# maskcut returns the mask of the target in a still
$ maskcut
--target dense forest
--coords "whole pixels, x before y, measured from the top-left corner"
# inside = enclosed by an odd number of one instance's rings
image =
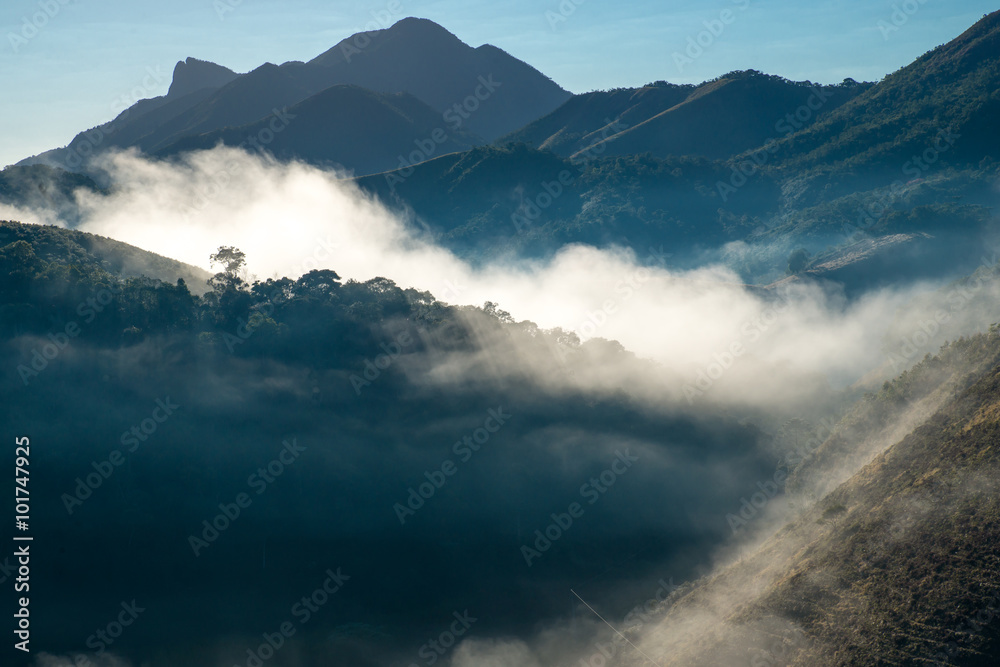
[[[615,591],[606,604],[625,609],[638,590],[665,576],[692,578],[730,530],[722,518],[734,494],[708,483],[722,468],[734,485],[750,486],[771,464],[766,431],[712,407],[662,411],[655,387],[668,380],[617,343],[515,321],[498,304],[457,308],[381,277],[363,282],[341,279],[333,269],[311,271],[297,279],[249,280],[240,250],[224,246],[211,256],[217,270],[200,296],[182,279],[171,282],[117,274],[101,267],[118,248],[83,251],[94,237],[55,228],[4,223],[13,240],[0,248],[0,298],[4,408],[10,423],[32,423],[33,464],[48,471],[33,482],[38,533],[51,551],[38,565],[38,624],[51,651],[78,651],[92,630],[88,617],[72,614],[73,600],[83,598],[112,609],[121,601],[149,599],[147,621],[114,645],[117,656],[143,655],[154,645],[163,664],[213,664],[198,647],[228,635],[236,638],[210,651],[237,659],[253,636],[280,624],[298,589],[311,590],[315,576],[338,566],[352,578],[327,612],[296,639],[297,654],[378,664],[411,656],[452,612],[470,609],[482,634],[527,633],[539,619],[558,616],[567,608],[566,582],[588,578]],[[306,449],[256,496],[246,475],[279,455],[284,441]],[[565,537],[549,545],[538,537],[575,499],[587,510]],[[206,525],[243,492],[254,502],[217,538]],[[637,461],[614,490],[602,484],[618,458]],[[692,513],[660,513],[656,508],[682,504]],[[167,575],[160,582],[145,577],[150,566]],[[612,520],[627,507],[646,509]],[[266,582],[248,593],[247,579]],[[186,641],[163,641],[179,632]],[[59,405],[59,420],[46,418]]]

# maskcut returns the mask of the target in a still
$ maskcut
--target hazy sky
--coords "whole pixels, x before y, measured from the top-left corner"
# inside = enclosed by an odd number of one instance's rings
[[[316,0],[173,0],[166,2],[111,0],[4,0],[0,5],[0,80],[5,95],[0,110],[0,167],[46,149],[65,145],[79,131],[111,119],[123,100],[165,94],[175,62],[190,56],[217,62],[242,73],[268,61],[308,60],[355,32],[385,26],[408,15],[428,18],[438,22],[474,47],[488,41],[536,67],[573,92],[641,84],[656,80],[696,83],[736,69],[757,69],[792,79],[834,82],[847,77],[874,81],[906,64],[924,52],[957,36],[985,13],[996,8],[990,0],[856,0],[793,2],[785,0],[516,0],[500,3],[471,0],[360,0],[323,2]],[[689,61],[677,60],[698,36],[706,48]]]

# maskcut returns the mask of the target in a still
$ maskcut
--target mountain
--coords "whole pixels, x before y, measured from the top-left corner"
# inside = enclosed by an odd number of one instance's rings
[[[441,112],[454,111],[448,118],[459,120],[472,131],[491,141],[551,111],[570,98],[570,94],[532,67],[489,43],[473,49],[433,21],[407,17],[387,29],[351,36],[305,65],[318,70],[327,83],[350,83],[381,92],[407,91]],[[455,105],[461,105],[465,108],[455,112]]]
[[[912,277],[956,276],[975,268],[976,248],[995,239],[995,184],[1000,172],[990,155],[995,137],[988,130],[1000,86],[996,53],[998,14],[991,14],[961,36],[876,84],[815,85],[749,71],[734,72],[695,87],[664,83],[574,96],[555,92],[545,112],[497,140],[498,147],[478,146],[499,130],[491,126],[476,132],[476,121],[526,108],[524,100],[558,88],[531,68],[488,46],[474,49],[429,20],[405,19],[387,29],[357,34],[309,62],[266,64],[242,76],[194,59],[178,65],[170,95],[138,103],[111,124],[77,137],[68,152],[80,164],[86,147],[135,146],[152,155],[169,156],[188,149],[257,142],[283,159],[302,159],[323,166],[342,165],[361,177],[359,184],[387,204],[418,220],[452,250],[476,260],[512,254],[547,256],[566,243],[621,244],[645,256],[650,247],[670,246],[674,256],[695,263],[711,256],[739,272],[746,282],[768,284],[785,278],[790,253],[803,250],[812,258],[801,279],[831,279],[863,289],[890,279],[897,268]],[[443,108],[466,85],[483,92],[480,108],[464,117]],[[956,118],[953,143],[927,163],[921,157],[942,131],[934,118]],[[869,236],[873,248],[857,253],[858,235]],[[892,248],[906,248],[906,262],[891,261]],[[409,94],[384,92],[404,86]]]
[[[352,36],[308,63],[289,62],[279,66],[268,63],[240,76],[223,67],[191,58],[177,65],[168,95],[138,102],[110,122],[76,136],[69,146],[23,160],[20,164],[44,163],[78,171],[91,155],[110,148],[135,146],[150,154],[166,150],[186,138],[267,121],[275,112],[292,107],[334,86],[352,85],[385,94],[408,93],[436,111],[435,123],[421,122],[421,132],[428,123],[454,136],[455,143],[473,144],[472,134],[490,140],[515,129],[561,105],[571,95],[535,69],[490,44],[472,48],[440,26],[426,19],[401,19],[389,28]],[[317,115],[308,131],[353,134],[363,131],[356,127],[337,127]],[[358,141],[378,141],[379,132],[398,133],[393,127],[379,128],[369,121]],[[314,150],[309,154],[321,163],[339,162],[337,155],[318,155]],[[372,156],[375,163],[397,158],[397,152]],[[310,106],[317,110],[331,100],[328,95]]]
[[[931,665],[943,651],[956,665],[995,665],[1000,639],[993,612],[1000,581],[995,544],[1000,537],[997,471],[1000,460],[1000,336],[997,329],[955,341],[857,403],[832,427],[812,427],[810,414],[783,423],[778,438],[732,408],[645,402],[638,386],[660,375],[656,365],[600,338],[553,353],[564,333],[516,321],[495,306],[455,308],[381,277],[359,283],[325,270],[248,285],[233,282],[198,298],[184,284],[117,277],[86,246],[96,238],[57,228],[4,224],[0,253],[0,397],[6,419],[32,424],[32,441],[55,443],[40,457],[47,473],[36,480],[35,536],[57,547],[35,563],[36,638],[58,653],[78,651],[94,620],[79,605],[117,609],[126,590],[144,605],[147,632],[122,635],[115,654],[157,656],[158,664],[238,664],[292,604],[341,567],[350,584],[288,644],[296,653],[323,656],[333,664],[405,664],[455,610],[482,609],[476,637],[523,636],[567,618],[567,588],[628,601],[663,584],[666,572],[693,573],[738,531],[761,531],[732,562],[677,589],[664,604],[641,607],[642,628],[614,624],[659,665]],[[639,457],[634,469],[623,468],[612,491],[570,526],[561,512],[626,451]],[[738,504],[741,493],[766,506],[780,478],[791,518],[776,524]],[[638,666],[647,659],[606,636],[582,648],[615,650],[609,665]],[[521,545],[541,542],[530,531],[551,521],[567,528],[526,565]],[[483,451],[460,461],[452,444],[486,424]],[[102,564],[126,580],[115,587],[83,574]],[[425,502],[406,515],[407,492],[426,480]],[[582,379],[588,369],[621,369],[595,386]],[[266,485],[246,478],[281,457]],[[269,569],[280,573],[247,592],[247,580]],[[103,309],[80,310],[110,293]],[[580,664],[570,660],[513,664]],[[172,567],[178,579],[157,574]]]
[[[994,130],[1000,114],[1000,10],[987,15],[957,38],[926,53],[807,128],[782,140],[773,163],[789,174],[805,168],[820,168],[824,171],[862,169],[870,172],[891,168],[891,178],[919,179],[936,162],[975,165],[984,160],[994,160],[1000,150],[1000,135]]]
[[[643,257],[653,248],[667,247],[681,261],[691,253],[745,237],[774,209],[780,193],[772,180],[762,176],[751,179],[741,197],[726,205],[718,195],[714,184],[731,173],[726,165],[695,157],[659,159],[644,155],[590,160],[565,158],[521,144],[479,147],[465,153],[443,156],[411,167],[359,178],[357,184],[392,208],[413,216],[442,243],[475,262],[512,254],[536,257],[550,255],[566,243],[585,243],[601,246],[615,244],[633,248]]]
[[[30,249],[26,256],[31,258],[30,265],[36,267],[41,263],[57,267],[76,267],[87,273],[94,271],[104,272],[124,278],[143,278],[172,283],[182,280],[194,294],[202,294],[208,289],[207,282],[211,275],[205,270],[108,238],[88,233],[51,226],[34,225],[0,220],[0,253],[15,247]],[[27,265],[28,261],[22,258],[21,263]],[[20,266],[18,270],[24,270],[27,266]]]
[[[214,91],[231,81],[239,75],[221,66],[189,58],[175,67],[173,81],[167,95],[140,100],[117,115],[113,120],[80,133],[65,147],[50,150],[18,162],[16,166],[41,164],[71,171],[81,171],[92,156],[112,148],[123,148],[140,145],[141,140],[148,135],[155,132],[164,124],[211,96]]]
[[[987,118],[993,89],[953,87],[991,85],[992,17],[924,63],[948,70],[935,92],[895,89],[896,101],[872,96],[886,83],[814,87],[752,72],[736,72],[696,87],[663,84],[577,96],[492,144],[479,145],[491,131],[438,106],[462,91],[420,67],[441,67],[482,91],[481,111],[508,89],[510,58],[490,46],[472,50],[430,23],[413,19],[341,44],[310,63],[266,64],[242,75],[193,59],[178,65],[168,95],[136,104],[112,124],[78,137],[63,157],[117,145],[138,147],[154,158],[221,143],[265,148],[279,158],[349,166],[360,174],[347,183],[297,164],[293,192],[316,185],[323,216],[291,214],[267,187],[287,169],[265,160],[236,193],[238,211],[213,205],[212,239],[263,248],[268,264],[318,267],[258,280],[233,245],[212,255],[217,275],[113,240],[52,226],[0,222],[0,421],[25,442],[16,482],[31,492],[31,634],[36,655],[5,659],[11,665],[353,665],[777,667],[997,665],[1000,648],[1000,268],[996,260],[998,167],[989,137],[973,134],[918,177],[908,178],[909,141],[935,135],[925,120],[956,113],[965,133]],[[138,161],[107,180],[33,163],[0,171],[0,201],[91,223],[171,225],[180,214],[142,216],[135,204],[191,202],[185,160],[158,162],[156,184]],[[817,129],[848,108],[857,132],[882,131],[873,153],[826,159],[855,139]],[[311,255],[285,251],[292,235],[319,244]],[[402,69],[422,91],[395,90],[394,68]],[[517,303],[454,306],[494,294]],[[400,214],[388,220],[353,185]],[[0,557],[0,575],[29,565]],[[373,215],[332,219],[357,204]],[[928,86],[935,67],[907,75]],[[518,321],[500,306],[544,320]],[[414,236],[399,233],[398,223],[422,227]],[[522,112],[499,104],[501,120]],[[357,70],[367,83],[340,81]]]
[[[172,81],[167,94],[168,98],[178,98],[203,89],[217,89],[230,82],[239,75],[225,67],[209,62],[189,57],[184,61],[179,61],[176,65],[172,77]]]
[[[520,141],[567,156],[589,152],[605,155],[624,155],[648,152],[657,157],[673,155],[695,155],[716,159],[725,159],[784,136],[812,123],[852,99],[873,85],[849,80],[834,86],[815,85],[809,82],[793,82],[751,70],[731,73],[698,86],[669,84],[661,82],[636,89],[622,89],[578,95],[548,115],[505,137],[502,141]]]
[[[233,80],[193,106],[166,120],[136,142],[137,146],[147,153],[154,153],[182,138],[230,127],[241,126],[271,116],[275,111],[295,105],[318,92],[300,70],[281,67],[267,63]]]
[[[1000,503],[997,491],[1000,427],[1000,335],[995,324],[989,332],[955,341],[871,395],[850,411],[828,437],[801,443],[781,460],[782,472],[791,469],[784,488],[797,509],[791,522],[767,531],[766,537],[714,574],[684,588],[662,606],[637,645],[646,656],[686,667],[733,664],[808,666],[949,664],[982,667],[995,664],[1000,650],[1000,628],[995,613],[1000,603],[1000,561],[995,547],[1000,539]],[[763,520],[752,506],[729,519],[736,530],[747,530]],[[622,666],[648,664],[641,655],[623,653]]]
[[[567,157],[601,140],[601,132],[607,128],[605,136],[620,131],[619,127],[632,127],[667,109],[674,107],[688,97],[696,87],[692,85],[674,85],[663,82],[635,89],[623,88],[610,91],[596,91],[575,95],[554,111],[501,138],[497,143],[523,143]],[[611,126],[617,120],[618,125]]]
[[[183,151],[211,148],[219,143],[231,146],[264,147],[279,159],[300,159],[316,164],[345,168],[358,173],[369,174],[388,170],[399,166],[401,155],[407,163],[416,151],[418,161],[434,156],[466,150],[484,142],[479,137],[462,130],[446,132],[440,128],[441,115],[408,93],[382,94],[351,85],[341,85],[332,87],[273,116],[245,125],[184,137],[158,151],[158,155],[167,156]]]
[[[965,237],[943,234],[936,237],[928,233],[918,231],[913,233],[900,233],[866,237],[808,259],[805,266],[796,270],[789,277],[775,283],[771,287],[803,281],[830,281],[843,286],[847,295],[854,296],[873,289],[889,287],[902,281],[929,280],[953,277],[975,269],[982,258],[976,251],[983,246],[977,234],[972,233]]]

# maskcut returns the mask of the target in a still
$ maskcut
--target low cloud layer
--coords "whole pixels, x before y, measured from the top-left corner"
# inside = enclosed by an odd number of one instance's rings
[[[303,552],[315,557],[312,568],[322,573],[332,534],[349,545],[347,566],[359,585],[344,594],[363,619],[366,604],[424,610],[431,598],[459,614],[474,585],[508,627],[533,628],[519,637],[464,636],[445,659],[457,667],[598,663],[603,645],[636,657],[592,611],[575,605],[571,585],[599,608],[623,609],[642,646],[661,647],[651,612],[674,587],[671,573],[639,558],[644,549],[671,553],[678,571],[705,572],[711,565],[703,555],[728,533],[725,516],[775,474],[763,432],[794,416],[820,421],[846,402],[839,389],[897,374],[950,337],[983,328],[1000,297],[991,276],[955,292],[935,292],[939,284],[902,285],[847,299],[834,287],[792,282],[775,290],[743,285],[733,271],[718,265],[683,271],[672,269],[669,247],[636,254],[630,250],[569,246],[550,259],[469,265],[436,242],[432,235],[372,200],[339,174],[220,148],[163,162],[128,153],[113,154],[103,165],[114,186],[110,197],[78,192],[82,229],[203,267],[218,246],[235,245],[247,254],[250,273],[258,277],[299,276],[314,268],[333,268],[346,280],[383,276],[453,304],[479,305],[492,300],[514,317],[592,340],[586,356],[557,373],[562,350],[475,323],[481,315],[467,314],[470,330],[483,332],[472,350],[430,349],[395,361],[411,383],[430,392],[411,397],[420,419],[400,427],[355,420],[359,407],[322,414],[295,392],[356,399],[346,377],[307,375],[304,369],[240,361],[214,369],[175,369],[154,343],[80,358],[81,377],[99,377],[110,367],[128,368],[116,382],[155,387],[143,406],[167,392],[192,412],[177,423],[185,431],[156,451],[145,482],[119,491],[127,506],[155,513],[164,507],[147,486],[172,484],[162,473],[201,464],[203,483],[170,508],[184,526],[197,525],[207,508],[245,488],[230,472],[274,456],[273,447],[292,429],[311,447],[312,462],[289,473],[297,478],[268,492],[273,513],[247,514],[245,544],[235,531],[210,553],[231,558],[239,575],[254,575],[283,557],[267,536],[277,525],[305,544],[283,556],[296,567]],[[392,510],[425,475],[457,455],[450,443],[484,425],[490,410],[502,404],[518,417],[413,520]],[[623,478],[607,501],[586,510],[575,531],[546,554],[524,563],[522,547],[555,516],[588,499],[587,480],[608,470]],[[573,608],[573,618],[513,621],[520,599],[502,600],[515,583],[558,610]],[[379,583],[408,549],[438,566],[397,588]],[[111,422],[86,434],[77,456],[100,456],[122,425]],[[572,582],[566,565],[593,562],[619,569],[605,581]],[[616,398],[621,389],[646,405],[576,402],[557,402],[583,388]],[[787,518],[786,502],[777,498],[749,532],[757,539]],[[81,414],[103,414],[112,390],[104,387],[76,399]],[[122,510],[109,492],[86,509],[95,520]],[[313,573],[290,568],[282,574],[295,590],[311,590]],[[52,212],[0,211],[26,221],[51,222]],[[217,422],[229,425],[205,448],[193,435],[211,431]],[[614,340],[636,356],[604,353],[599,338]],[[632,470],[614,462],[623,447],[642,461]],[[421,619],[438,638],[453,622],[446,612],[438,629],[435,619]],[[345,624],[340,642],[378,629]],[[891,443],[887,438],[866,449],[852,467]],[[795,626],[783,625],[762,630],[795,637]],[[482,397],[472,411],[455,399]],[[80,468],[72,468],[59,481],[69,486]],[[686,618],[690,629],[717,619]],[[484,561],[495,570],[491,580],[478,571]],[[606,424],[601,411],[629,418]],[[266,422],[267,439],[247,415]],[[204,575],[223,579],[222,562],[217,567]],[[421,637],[406,646],[419,656]],[[181,537],[170,545],[188,553]],[[150,526],[136,518],[140,535]],[[718,558],[732,558],[732,544]],[[608,552],[591,555],[594,544]]]
[[[919,285],[875,292],[849,302],[835,291],[800,284],[767,291],[744,286],[734,272],[717,265],[682,272],[670,269],[670,248],[652,248],[644,255],[629,250],[568,246],[549,260],[494,263],[474,268],[435,242],[422,228],[399,218],[336,173],[297,163],[279,163],[230,148],[187,154],[175,162],[152,161],[130,152],[109,156],[102,165],[116,186],[110,198],[81,191],[82,230],[104,235],[208,269],[208,255],[221,245],[235,245],[247,253],[250,273],[262,279],[275,276],[296,277],[314,268],[333,268],[345,278],[388,277],[402,286],[427,290],[447,303],[479,305],[492,300],[519,320],[528,319],[545,328],[560,327],[585,339],[601,337],[620,341],[630,351],[668,366],[689,384],[688,398],[711,394],[718,398],[746,392],[744,381],[731,388],[738,373],[766,382],[765,367],[795,374],[818,374],[837,386],[847,385],[884,361],[883,338],[898,310],[932,285]],[[37,211],[26,218],[50,222],[52,215]]]

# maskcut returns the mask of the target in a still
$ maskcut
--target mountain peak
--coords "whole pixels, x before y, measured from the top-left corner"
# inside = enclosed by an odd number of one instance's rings
[[[390,42],[398,44],[401,49],[423,52],[429,50],[437,52],[444,48],[472,49],[455,35],[442,26],[429,19],[413,17],[406,17],[384,29],[357,33],[343,40],[332,48],[313,59],[308,64],[330,66],[345,62],[350,62],[354,55],[373,47]]]
[[[406,17],[398,21],[391,26],[388,30],[432,30],[440,33],[442,32],[452,34],[443,27],[430,19],[415,17]]]
[[[218,88],[235,79],[238,75],[227,68],[210,62],[189,57],[184,61],[180,61],[176,64],[173,74],[172,82],[168,92],[168,97],[180,97],[205,88]]]
[[[985,15],[967,30],[953,40],[925,54],[909,67],[918,67],[932,71],[942,70],[946,72],[959,73],[975,69],[981,66],[984,61],[1000,59],[1000,10]]]
[[[415,17],[405,17],[383,30],[375,31],[384,33],[388,36],[404,36],[410,39],[428,39],[456,41],[460,42],[459,38],[444,27],[430,19]]]

